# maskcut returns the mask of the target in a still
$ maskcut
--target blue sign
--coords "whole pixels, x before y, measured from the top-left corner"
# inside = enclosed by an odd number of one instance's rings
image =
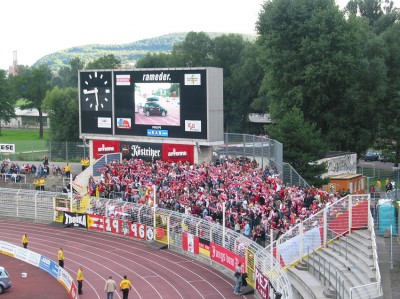
[[[147,129],[147,136],[160,137],[168,137],[168,130],[159,130],[151,129]]]
[[[41,256],[39,264],[39,268],[47,272],[58,280],[59,276],[60,268],[58,264],[48,258],[44,256]]]

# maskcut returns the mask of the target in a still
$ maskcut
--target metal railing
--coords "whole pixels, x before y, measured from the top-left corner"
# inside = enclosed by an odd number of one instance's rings
[[[371,233],[376,282],[375,285],[375,294],[382,294],[381,280],[376,249],[376,240],[373,228],[374,222],[370,209],[370,195],[349,195],[333,203],[323,210],[311,216],[284,234],[276,241],[270,244],[265,250],[273,253],[276,259],[281,261],[282,266],[286,269],[306,257],[309,251],[314,251],[326,247],[328,243],[332,242],[337,239],[346,234],[351,234],[353,229],[359,229],[368,228]],[[342,292],[343,289],[336,289],[336,292]],[[363,285],[358,286],[352,286],[362,289]],[[346,293],[351,292],[348,288]]]
[[[127,220],[148,225],[154,227],[155,235],[161,230],[165,232],[157,241],[162,242],[167,240],[170,248],[189,255],[193,258],[211,265],[220,271],[232,276],[234,270],[222,265],[211,258],[211,248],[209,255],[191,253],[182,249],[182,233],[190,233],[211,244],[222,247],[245,261],[249,285],[256,287],[256,271],[260,271],[267,277],[273,288],[281,293],[283,298],[292,298],[292,289],[287,274],[273,255],[262,247],[248,238],[216,223],[199,218],[169,210],[157,208],[155,212],[152,207],[124,201],[92,197],[86,200],[78,200],[72,199],[74,203],[72,211],[84,212],[91,214]],[[32,191],[33,190],[18,190],[1,188],[0,193],[0,217],[33,220],[37,222],[52,222],[56,217],[55,198],[68,198],[71,194]],[[172,241],[165,236],[171,236]]]
[[[224,133],[224,144],[219,146],[214,146],[214,152],[221,157],[240,157],[244,156],[256,161],[258,163],[258,167],[264,168],[268,166],[276,169],[276,173],[281,177],[284,183],[294,186],[309,186],[307,182],[298,174],[290,164],[283,162],[283,144],[267,137],[234,133]]]

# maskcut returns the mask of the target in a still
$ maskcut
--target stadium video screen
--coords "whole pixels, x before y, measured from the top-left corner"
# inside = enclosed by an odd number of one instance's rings
[[[135,110],[134,125],[140,125],[165,126],[180,126],[180,83],[134,83],[134,104]]]
[[[126,136],[140,136],[147,137],[207,139],[207,105],[206,70],[171,70],[167,69],[157,70],[145,70],[122,70],[114,71],[114,111],[115,135]]]
[[[206,140],[211,137],[213,141],[221,140],[223,123],[222,70],[214,68],[178,68],[170,69],[165,68],[161,69],[129,69],[107,70],[83,70],[79,72],[79,93],[80,134],[93,138],[90,134],[97,135],[118,136],[122,138],[145,137],[141,140],[146,142],[155,138],[188,139],[192,142],[196,140]],[[212,127],[212,133],[208,130]]]

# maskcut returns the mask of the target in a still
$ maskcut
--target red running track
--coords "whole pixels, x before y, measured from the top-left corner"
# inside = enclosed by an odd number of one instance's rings
[[[144,242],[103,233],[99,233],[75,228],[60,228],[44,224],[4,220],[0,220],[0,239],[20,246],[23,233],[27,233],[29,243],[28,248],[57,262],[57,254],[59,247],[63,247],[65,258],[65,268],[76,280],[76,273],[80,265],[83,267],[84,278],[82,299],[106,298],[104,291],[105,280],[111,275],[116,281],[118,285],[124,275],[128,276],[133,286],[129,298],[169,298],[173,299],[182,298],[202,298],[206,299],[229,298],[254,298],[254,295],[238,296],[233,294],[234,278],[230,278],[214,269],[188,257],[169,250],[159,250]],[[42,299],[43,289],[59,287],[59,283],[53,278],[54,283],[38,283],[36,287],[29,286],[30,298]],[[19,284],[15,282],[10,292],[15,292],[20,288],[28,288],[27,284]],[[115,292],[114,298],[122,298],[122,292]],[[66,298],[57,296],[52,298]],[[38,268],[34,271],[43,271]]]

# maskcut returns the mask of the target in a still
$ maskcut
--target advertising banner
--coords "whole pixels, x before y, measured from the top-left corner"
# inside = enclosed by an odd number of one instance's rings
[[[162,157],[162,144],[149,143],[133,142],[123,142],[121,145],[122,158],[128,160],[132,158],[138,159],[142,159],[145,161],[151,161],[160,160]]]
[[[16,253],[17,246],[6,242],[0,241],[0,253],[2,253],[9,256],[14,257],[15,257]]]
[[[96,160],[97,159],[101,158],[103,155],[111,153],[116,153],[120,151],[120,141],[118,140],[93,140],[93,156]]]
[[[37,267],[39,267],[41,255],[37,253],[30,251],[29,250],[29,254],[27,260],[28,263]]]
[[[29,252],[30,251],[24,248],[18,247],[16,249],[16,253],[15,258],[16,258],[22,261],[27,262],[28,260]]]
[[[61,268],[60,266],[53,261],[48,258],[44,256],[41,256],[39,264],[39,268],[47,272],[51,275],[57,279],[59,278],[59,272]]]
[[[74,227],[87,228],[88,226],[87,215],[83,213],[78,213],[64,212],[63,223],[65,225],[70,227]]]
[[[255,270],[256,280],[256,289],[261,297],[263,299],[268,299],[269,297],[269,281],[267,277],[257,268]]]
[[[194,162],[194,146],[192,145],[176,144],[162,144],[162,159],[163,161],[174,162],[190,162],[192,165]]]
[[[3,153],[15,153],[15,144],[0,144],[0,152]]]
[[[71,276],[67,271],[62,268],[60,268],[60,274],[59,279],[58,279],[61,284],[69,291],[71,288],[73,281],[73,280]]]
[[[211,260],[217,262],[225,267],[234,271],[239,262],[241,263],[242,271],[243,272],[245,272],[246,267],[245,266],[245,260],[244,258],[239,256],[223,247],[212,242],[210,242],[210,256]]]

